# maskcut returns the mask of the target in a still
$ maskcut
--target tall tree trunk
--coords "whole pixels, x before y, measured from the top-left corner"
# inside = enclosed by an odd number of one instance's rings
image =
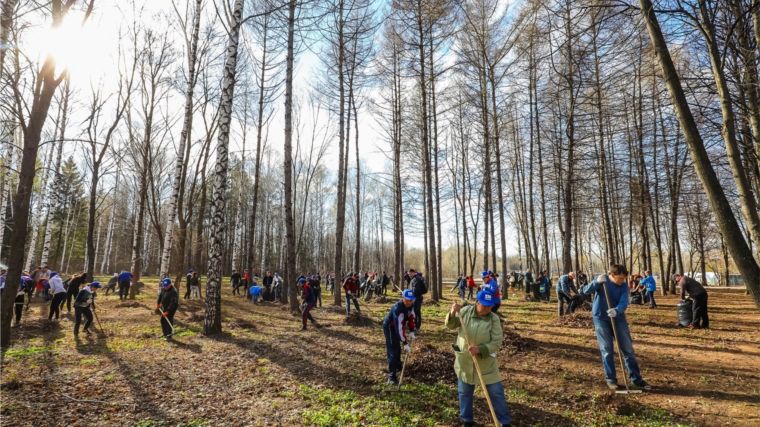
[[[207,273],[206,298],[205,304],[206,308],[203,331],[203,335],[213,335],[221,332],[221,305],[222,259],[225,229],[225,219],[227,200],[227,178],[229,166],[229,138],[236,77],[240,29],[244,4],[244,0],[235,0],[229,24],[229,34],[220,105],[219,126],[219,133],[216,149],[216,159],[212,200],[212,218]]]
[[[291,0],[289,4],[287,49],[285,88],[285,115],[284,170],[285,203],[284,201],[286,235],[287,241],[286,249],[285,286],[289,286],[291,290],[290,308],[294,311],[298,309],[298,302],[296,295],[298,291],[295,281],[295,264],[296,260],[295,247],[295,227],[293,215],[292,148],[292,121],[293,99],[294,47],[296,0]]]
[[[694,167],[705,191],[720,229],[725,238],[730,252],[758,308],[760,308],[760,269],[741,231],[720,183],[716,175],[684,93],[676,70],[653,8],[651,0],[639,0],[640,5],[650,38],[664,76],[671,100],[689,149]],[[744,211],[748,206],[743,206]]]
[[[55,77],[55,58],[49,53],[37,73],[27,122],[21,124],[24,134],[23,152],[20,163],[17,191],[13,199],[12,208],[15,226],[10,240],[10,248],[24,248],[27,236],[27,225],[29,221],[30,202],[32,194],[36,172],[36,164],[41,135],[53,97],[64,76]],[[0,347],[8,348],[10,344],[10,332],[13,304],[15,297],[14,292],[5,292],[2,297],[0,315]],[[7,283],[15,284],[20,282],[24,259],[24,250],[16,250],[11,252],[8,261]],[[59,28],[73,1],[66,3],[66,9],[58,0],[51,3],[52,29]]]
[[[338,176],[338,187],[336,217],[335,248],[334,268],[333,272],[336,282],[336,288],[334,294],[334,304],[340,306],[342,298],[342,292],[340,292],[344,242],[346,198],[345,184],[347,180],[347,175],[346,166],[348,161],[344,146],[348,141],[344,140],[346,131],[345,126],[345,81],[344,67],[345,61],[344,32],[344,0],[339,0],[339,22],[337,26],[338,36],[338,68],[337,73],[339,89],[339,153]],[[293,9],[295,4],[290,4]]]
[[[192,126],[193,104],[193,96],[196,77],[195,73],[199,33],[202,5],[202,0],[196,0],[193,27],[187,60],[188,72],[183,125],[180,136],[175,167],[172,194],[169,202],[161,263],[159,277],[168,277],[169,273],[175,219],[177,215],[180,189],[186,169],[184,164],[185,146],[189,143]]]
[[[3,187],[0,191],[0,260],[1,258],[4,238],[4,234],[6,227],[6,213],[8,205],[7,203],[11,197],[11,175],[14,150],[14,144],[8,144],[7,155],[4,162],[5,168],[5,175]]]

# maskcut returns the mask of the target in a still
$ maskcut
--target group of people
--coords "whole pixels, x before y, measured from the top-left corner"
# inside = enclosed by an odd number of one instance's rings
[[[86,273],[76,274],[64,281],[56,271],[51,271],[44,265],[36,269],[31,275],[27,271],[23,272],[19,283],[16,289],[16,297],[14,301],[14,322],[13,327],[19,327],[25,306],[28,308],[32,298],[41,296],[38,291],[40,285],[48,297],[45,299],[50,301],[48,316],[48,322],[58,321],[65,305],[70,313],[72,300],[74,300],[75,320],[74,336],[78,337],[83,316],[86,320],[83,331],[90,335],[89,328],[92,322],[95,309],[94,299],[96,289],[102,288],[99,282],[85,283],[87,278]],[[0,292],[5,292],[7,277],[7,271],[3,268],[0,272]],[[78,289],[83,285],[83,289]]]
[[[468,301],[477,288],[474,305],[453,304],[444,319],[445,327],[459,331],[453,348],[455,352],[454,369],[457,375],[461,419],[465,426],[473,426],[473,394],[476,385],[481,385],[490,398],[495,416],[502,426],[509,426],[511,421],[498,368],[497,355],[502,343],[504,323],[500,312],[502,289],[498,274],[487,270],[481,273],[482,284],[478,287],[472,276],[460,275],[452,292],[457,289],[461,299]],[[657,307],[655,300],[656,282],[650,271],[630,277],[625,265],[612,264],[607,272],[590,281],[582,271],[572,272],[558,277],[556,289],[559,317],[572,312],[578,298],[593,298],[592,315],[608,387],[614,391],[619,388],[614,356],[616,340],[633,388],[648,390],[652,387],[643,379],[634,351],[629,327],[625,314],[634,292],[642,292],[651,309]],[[411,346],[422,326],[422,303],[428,290],[423,275],[413,268],[404,273],[405,288],[401,292],[401,298],[387,312],[382,323],[388,362],[388,385],[399,385],[399,372],[403,369],[402,355],[411,353]],[[49,319],[57,319],[68,298],[69,312],[73,297],[76,316],[74,335],[78,338],[81,321],[85,319],[83,331],[89,335],[95,309],[95,299],[101,286],[97,281],[86,283],[86,274],[76,275],[64,282],[56,272],[40,266],[32,275],[24,273],[16,290],[16,326],[20,321],[25,298],[43,281],[51,296]],[[235,269],[230,282],[235,295],[243,287],[255,303],[267,295],[279,301],[283,294],[283,279],[276,273],[267,272],[260,287],[256,273],[251,279],[246,269],[244,277]],[[681,287],[681,299],[692,299],[693,319],[690,329],[708,328],[707,291],[695,279],[676,274],[672,279]],[[322,277],[318,274],[304,274],[297,279],[303,311],[301,331],[308,331],[308,323],[320,327],[310,313],[317,304],[321,307]],[[509,273],[507,281],[512,288],[525,291],[529,299],[548,302],[552,281],[544,270],[535,279],[530,268],[524,274],[514,271]],[[359,298],[363,282],[377,281],[384,294],[391,279],[385,275],[352,272],[342,277],[346,314],[350,314],[352,304],[360,314]],[[178,292],[168,277],[161,281],[156,308],[160,312],[163,337],[169,340],[174,333],[174,316],[179,304]],[[186,299],[200,296],[200,276],[192,269],[188,271]],[[122,282],[129,282],[133,276],[128,271],[118,275],[120,299],[127,297]],[[333,273],[327,272],[325,280],[331,292],[335,289]],[[5,289],[6,273],[4,269],[0,273],[0,287]]]

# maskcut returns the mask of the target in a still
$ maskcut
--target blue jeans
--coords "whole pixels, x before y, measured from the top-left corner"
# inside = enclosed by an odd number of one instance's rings
[[[511,423],[511,417],[506,402],[503,386],[501,381],[485,386],[493,406],[494,412],[500,424],[507,425]],[[475,386],[465,383],[460,378],[458,381],[458,388],[460,408],[460,417],[463,422],[473,422],[473,397]]]
[[[650,307],[656,307],[657,305],[655,301],[654,295],[656,291],[647,291],[647,294],[650,300]]]
[[[613,342],[615,340],[612,327],[612,322],[608,319],[601,319],[593,318],[596,334],[599,344],[607,382],[617,383],[617,377],[615,367],[614,345]],[[624,358],[624,362],[629,373],[630,380],[634,382],[638,382],[642,380],[638,364],[635,356],[628,324],[624,319],[615,321],[615,327],[617,331],[619,348]]]
[[[348,315],[350,312],[350,303],[352,299],[354,304],[354,305],[357,311],[357,312],[361,312],[359,305],[357,300],[346,294],[345,298],[346,306],[346,311]]]
[[[386,349],[389,368],[389,377],[395,378],[397,373],[404,367],[401,361],[401,346],[398,334],[393,330],[394,326],[389,322],[384,322],[383,327],[386,343]]]

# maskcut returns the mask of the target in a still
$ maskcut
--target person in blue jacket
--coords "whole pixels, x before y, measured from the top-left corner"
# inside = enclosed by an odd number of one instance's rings
[[[310,285],[305,278],[300,278],[298,282],[300,288],[302,286],[302,296],[298,298],[301,299],[303,304],[302,327],[299,331],[307,331],[307,319],[313,323],[317,328],[316,322],[313,318],[310,313],[316,302],[315,292]]]
[[[612,322],[614,321],[617,334],[619,349],[622,353],[628,373],[634,388],[650,390],[651,386],[642,378],[634,352],[630,331],[625,315],[629,302],[629,289],[626,283],[628,272],[625,266],[617,264],[612,264],[607,275],[600,275],[583,289],[584,294],[595,294],[593,302],[592,313],[596,334],[599,344],[608,387],[613,390],[618,390],[618,384],[614,358],[614,336]],[[611,307],[607,304],[608,295]]]
[[[389,368],[389,377],[388,384],[393,385],[398,385],[397,372],[403,368],[401,360],[401,345],[407,354],[412,353],[409,344],[415,337],[415,318],[414,304],[416,297],[413,289],[407,289],[402,292],[402,298],[390,310],[384,319],[383,323],[383,327],[386,343],[386,349]],[[404,327],[408,327],[409,333],[407,334]]]
[[[119,287],[119,294],[120,300],[127,300],[131,283],[130,282],[134,275],[130,272],[126,271],[122,271],[119,275],[118,279]]]
[[[263,288],[260,286],[252,286],[249,290],[249,292],[252,298],[252,302],[255,304],[257,303],[263,292]]]
[[[645,270],[645,277],[639,282],[646,287],[646,293],[650,303],[650,309],[655,309],[657,307],[654,296],[657,288],[656,281],[652,275],[650,270]]]
[[[570,292],[572,291],[577,297],[578,291],[574,285],[575,273],[571,271],[567,274],[562,276],[558,279],[556,291],[558,299],[558,314],[560,317],[567,313],[568,314],[572,314],[571,304],[572,298]],[[567,311],[565,311],[565,307],[567,307]]]

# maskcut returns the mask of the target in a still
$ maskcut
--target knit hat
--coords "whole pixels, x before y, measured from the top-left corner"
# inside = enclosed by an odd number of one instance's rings
[[[191,269],[187,272],[190,273],[194,273],[194,271],[195,270]]]

